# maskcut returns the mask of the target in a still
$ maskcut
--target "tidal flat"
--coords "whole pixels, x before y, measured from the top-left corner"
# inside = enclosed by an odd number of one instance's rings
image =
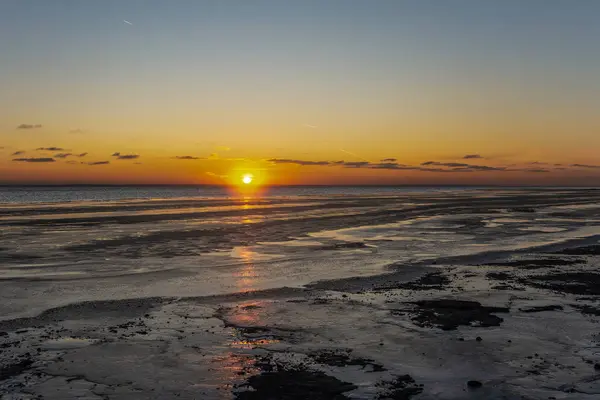
[[[322,195],[252,198],[122,200],[0,204],[0,399],[470,399],[595,399],[600,397],[600,190],[574,189],[451,189],[390,194]]]

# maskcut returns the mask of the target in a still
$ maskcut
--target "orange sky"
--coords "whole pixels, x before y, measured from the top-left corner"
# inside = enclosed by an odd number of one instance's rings
[[[476,184],[597,185],[600,177],[600,79],[599,25],[595,19],[600,6],[592,2],[571,5],[543,2],[544,10],[512,0],[487,4],[472,2],[463,7],[446,7],[444,2],[358,2],[332,1],[328,6],[318,1],[210,3],[187,2],[176,8],[161,0],[125,3],[108,0],[77,4],[36,1],[0,4],[0,49],[3,55],[0,98],[0,184],[52,183],[187,183],[220,184],[237,179],[245,171],[255,173],[266,184]]]

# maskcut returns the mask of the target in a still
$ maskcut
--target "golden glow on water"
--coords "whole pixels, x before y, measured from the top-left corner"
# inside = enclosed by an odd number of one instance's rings
[[[243,260],[243,264],[240,266],[240,270],[235,273],[236,283],[240,292],[246,292],[256,290],[256,274],[254,265],[254,261],[253,256],[255,254],[246,247],[241,247],[237,249],[238,251],[238,256]]]

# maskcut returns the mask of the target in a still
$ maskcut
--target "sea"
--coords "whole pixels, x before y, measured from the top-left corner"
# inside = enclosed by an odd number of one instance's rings
[[[196,185],[192,186],[8,186],[0,187],[0,203],[35,203],[58,202],[100,201],[138,200],[190,198],[227,198],[248,197],[247,192],[239,192],[223,186]],[[274,186],[260,191],[262,197],[316,196],[373,195],[391,195],[413,192],[439,192],[493,189],[492,187],[456,186]]]

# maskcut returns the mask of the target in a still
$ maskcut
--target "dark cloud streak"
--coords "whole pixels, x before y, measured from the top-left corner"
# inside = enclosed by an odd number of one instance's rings
[[[16,129],[37,129],[42,128],[42,125],[40,124],[19,124]]]
[[[172,157],[173,159],[182,160],[198,160],[203,158],[192,156],[186,155],[188,156],[178,156]]]
[[[39,163],[45,163],[54,162],[56,161],[52,158],[17,158],[12,160],[12,161],[16,162],[20,162]]]
[[[39,147],[41,148],[37,148],[36,151],[63,151],[66,149],[59,147]]]
[[[105,165],[111,164],[110,163],[110,161],[98,161],[94,162],[81,162],[81,164],[90,166]]]
[[[113,157],[115,157],[120,160],[131,160],[140,158],[140,155],[130,154],[121,154],[120,152],[116,152],[111,155]]]

